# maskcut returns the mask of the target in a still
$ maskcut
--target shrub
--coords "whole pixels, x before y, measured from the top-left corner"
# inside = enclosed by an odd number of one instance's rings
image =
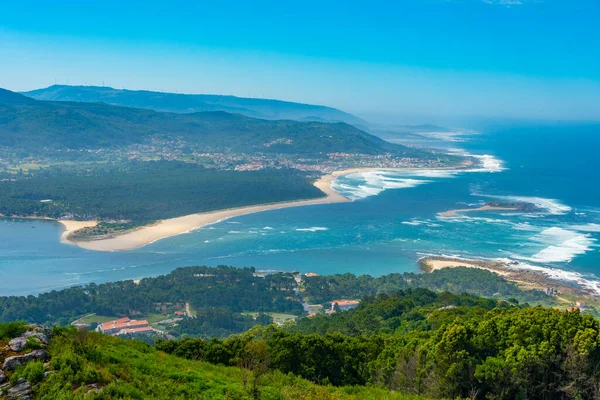
[[[13,338],[17,337],[21,335],[27,331],[27,326],[24,322],[20,321],[12,322],[4,323],[0,324],[0,339],[9,340]]]
[[[32,384],[36,384],[42,381],[44,377],[45,369],[43,362],[30,362],[25,366],[18,369],[16,373],[11,376],[11,381],[15,382],[17,379],[23,378]]]

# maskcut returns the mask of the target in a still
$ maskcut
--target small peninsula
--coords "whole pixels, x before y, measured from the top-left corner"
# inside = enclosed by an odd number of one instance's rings
[[[525,212],[534,212],[538,210],[536,206],[530,203],[518,202],[520,203],[506,202],[499,202],[496,201],[492,202],[487,202],[483,205],[479,207],[475,208],[454,209],[439,213],[438,216],[446,218],[451,218],[459,216],[459,214],[472,212],[487,211],[493,211],[497,212],[502,211]]]

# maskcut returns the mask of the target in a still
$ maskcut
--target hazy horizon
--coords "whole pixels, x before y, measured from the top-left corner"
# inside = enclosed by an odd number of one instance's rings
[[[182,93],[215,94],[274,99],[334,107],[371,121],[416,123],[508,118],[512,119],[600,121],[600,55],[593,50],[600,35],[600,4],[591,0],[583,0],[575,4],[556,1],[459,0],[455,1],[430,0],[421,2],[407,1],[392,6],[373,2],[369,8],[340,3],[303,3],[303,7],[262,1],[249,6],[241,2],[201,6],[188,1],[173,9],[152,0],[141,5],[115,3],[81,4],[70,0],[54,6],[40,1],[0,5],[0,59],[9,61],[0,63],[0,87],[15,91],[27,91],[57,84],[83,85]]]

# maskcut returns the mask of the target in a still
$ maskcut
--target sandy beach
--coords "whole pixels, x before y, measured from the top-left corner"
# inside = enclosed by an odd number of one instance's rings
[[[453,268],[462,267],[475,268],[489,271],[505,277],[510,275],[509,271],[504,270],[504,264],[499,263],[483,262],[472,260],[465,260],[446,258],[426,258],[421,261],[425,268],[424,268],[427,272],[431,272],[446,268]]]
[[[338,176],[359,171],[353,170],[338,171],[322,177],[313,184],[327,195],[321,198],[241,207],[194,214],[162,220],[154,224],[136,229],[111,238],[89,241],[78,241],[74,242],[67,239],[70,233],[78,229],[96,225],[96,221],[59,221],[66,229],[61,238],[64,243],[73,244],[85,249],[97,251],[113,251],[130,250],[138,248],[164,238],[184,233],[227,219],[247,214],[284,208],[332,203],[349,202],[350,200],[331,189],[331,183]]]
[[[85,221],[63,220],[57,221],[65,227],[65,231],[61,234],[61,242],[67,244],[74,244],[66,238],[74,231],[88,227],[92,227],[97,225],[97,221]]]

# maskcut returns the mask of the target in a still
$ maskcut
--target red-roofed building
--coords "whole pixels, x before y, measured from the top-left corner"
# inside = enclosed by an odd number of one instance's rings
[[[124,334],[126,330],[145,329],[145,328],[152,329],[146,320],[132,320],[126,317],[116,320],[104,323],[98,326],[97,330],[105,334],[112,335],[117,335]]]

